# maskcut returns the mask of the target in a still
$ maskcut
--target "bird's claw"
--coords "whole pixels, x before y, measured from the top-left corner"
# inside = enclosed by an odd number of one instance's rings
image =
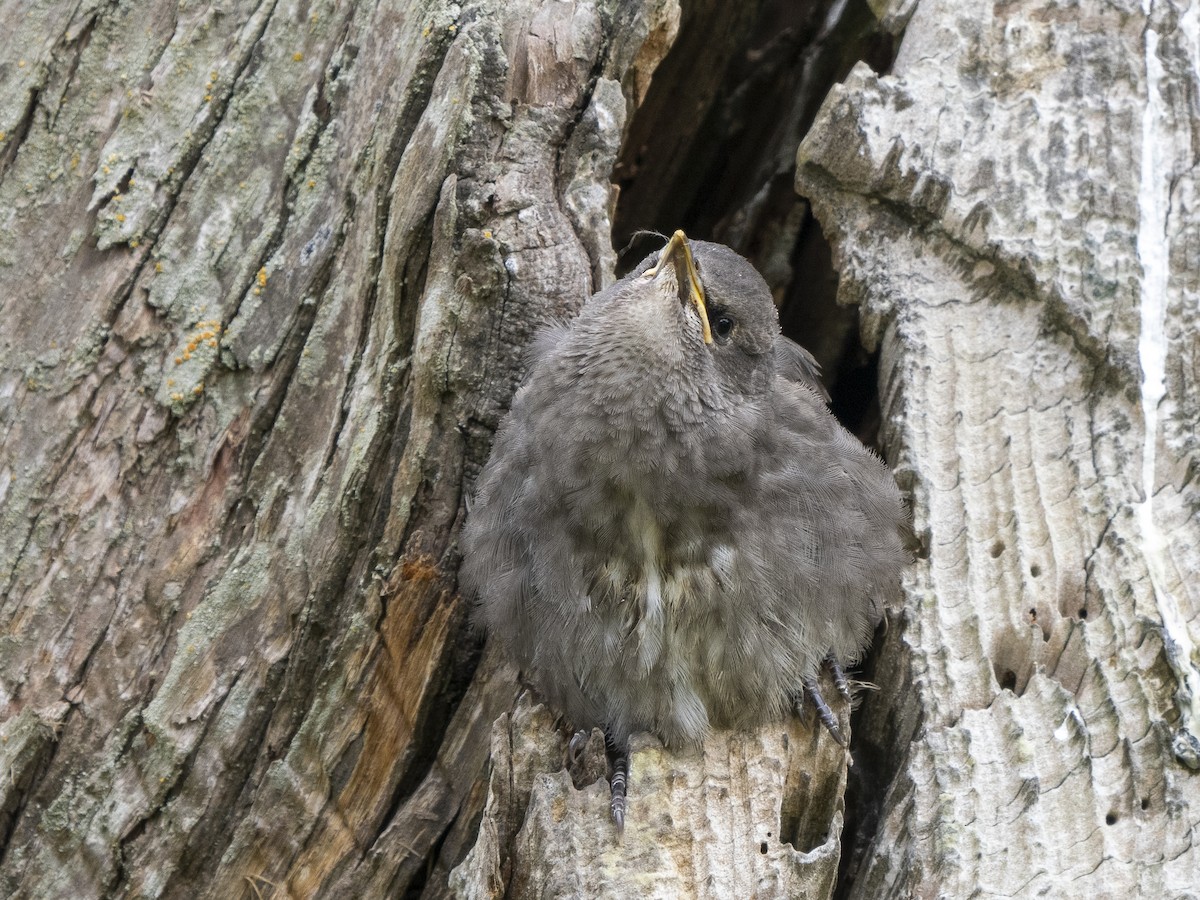
[[[825,659],[825,664],[831,673],[838,693],[849,703],[852,699],[847,677],[843,668],[834,655],[831,653]]]
[[[606,755],[611,768],[610,787],[611,794],[610,811],[619,836],[623,834],[627,796],[627,787],[629,772],[629,746],[627,737],[618,741],[607,728],[605,734]]]
[[[802,679],[803,690],[794,700],[798,713],[804,714],[803,702],[805,694],[809,697],[819,719],[822,724],[837,743],[844,747],[848,745],[847,739],[831,709],[821,693],[816,676],[808,676]],[[824,661],[830,671],[838,692],[848,703],[851,699],[848,681],[842,668],[832,653]]]
[[[568,743],[567,754],[569,764],[572,768],[577,765],[580,754],[587,743],[590,736],[589,731],[580,730],[575,732]]]

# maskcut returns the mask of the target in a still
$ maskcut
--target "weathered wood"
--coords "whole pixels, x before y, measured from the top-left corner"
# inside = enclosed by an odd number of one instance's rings
[[[588,772],[579,791],[563,768],[561,748],[547,748],[543,735],[554,726],[543,705],[531,708],[527,694],[511,715],[497,721],[492,744],[492,774],[479,842],[450,879],[460,897],[496,897],[502,884],[515,896],[535,898],[582,896],[674,898],[680,896],[747,896],[826,897],[831,895],[839,861],[846,754],[819,726],[805,726],[795,719],[751,733],[713,734],[697,752],[670,753],[655,739],[644,735],[633,738],[632,794],[625,832],[619,839],[608,817],[609,794],[602,767]],[[603,743],[597,731],[588,753],[603,764]],[[524,818],[513,820],[511,810],[521,810]]]
[[[888,635],[860,730],[864,756],[881,759],[881,824],[855,875],[850,896],[1183,896],[1200,885],[1200,856],[1192,840],[1200,811],[1200,669],[1200,549],[1197,434],[1200,394],[1194,390],[1200,269],[1195,168],[1200,6],[1180,3],[1127,4],[921,0],[911,17],[892,76],[878,78],[861,68],[833,92],[799,152],[798,181],[834,242],[843,300],[861,304],[867,341],[883,344],[886,442],[897,454],[928,555],[916,569],[908,605]]]
[[[0,892],[15,896],[388,896],[421,886],[455,817],[469,821],[497,702],[468,685],[476,651],[453,586],[464,479],[479,463],[518,373],[521,348],[538,324],[571,311],[612,273],[608,182],[624,122],[672,37],[678,12],[672,3],[427,3],[81,6],[68,17],[8,5],[0,13],[6,38],[0,123],[2,421],[0,567],[7,634],[0,648],[5,771]]]

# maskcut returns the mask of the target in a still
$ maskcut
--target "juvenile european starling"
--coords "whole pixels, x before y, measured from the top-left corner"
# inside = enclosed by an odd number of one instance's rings
[[[463,535],[462,585],[478,599],[474,618],[520,667],[544,700],[578,729],[604,728],[613,771],[613,816],[622,827],[629,735],[651,731],[669,747],[697,744],[711,727],[751,727],[779,717],[806,693],[837,740],[843,739],[815,681],[824,662],[830,664],[840,691],[846,692],[840,665],[858,660],[887,601],[898,595],[908,517],[891,474],[828,410],[812,356],[783,336],[767,285],[747,261],[725,246],[689,240],[677,231],[662,252],[646,259],[631,275],[589,300],[576,320],[545,331],[532,346],[529,373],[495,439]]]

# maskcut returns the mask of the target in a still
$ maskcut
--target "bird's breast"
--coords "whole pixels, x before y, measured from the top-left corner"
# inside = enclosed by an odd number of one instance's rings
[[[600,558],[601,574],[593,583],[591,603],[598,615],[615,617],[620,621],[624,655],[644,674],[658,664],[673,642],[692,642],[687,633],[694,623],[710,620],[728,588],[735,558],[734,548],[720,541],[706,539],[697,528],[664,521],[646,500],[637,497],[624,513],[625,540],[614,543]]]

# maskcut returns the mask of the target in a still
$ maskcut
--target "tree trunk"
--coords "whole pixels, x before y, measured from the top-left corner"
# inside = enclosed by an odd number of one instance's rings
[[[1190,831],[1200,808],[1200,716],[1196,361],[1200,258],[1195,177],[1200,5],[1147,0],[1152,10],[1031,0],[992,4],[918,0],[873,3],[887,29],[907,29],[891,76],[859,68],[817,108],[857,58],[886,69],[892,46],[860,0],[689,2],[617,0],[182,5],[153,1],[47,8],[0,3],[0,424],[0,601],[7,624],[0,655],[0,894],[24,897],[762,896],[1175,895],[1200,882]],[[824,362],[838,411],[867,438],[881,419],[858,393],[873,364],[857,347],[855,311],[834,306],[824,244],[792,177],[833,240],[840,302],[861,304],[866,345],[882,347],[882,438],[912,499],[925,549],[867,673],[879,687],[854,717],[853,761],[808,722],[714,736],[695,754],[668,754],[650,737],[635,739],[628,830],[619,843],[609,821],[597,738],[572,782],[562,765],[564,729],[469,630],[454,579],[465,499],[518,379],[528,338],[613,278],[620,248],[637,228],[684,229],[750,253],[778,295],[784,326]]]
[[[674,2],[509,3],[86,5],[56,15],[3,6],[2,201],[4,462],[0,470],[4,515],[0,560],[8,635],[0,646],[4,697],[1,894],[8,896],[394,896],[436,881],[469,848],[492,721],[512,703],[512,682],[469,685],[478,649],[454,589],[464,484],[479,467],[516,380],[523,346],[540,323],[570,313],[612,274],[608,188],[623,126],[678,27]]]
[[[1194,830],[1200,811],[1200,492],[1198,486],[1200,235],[1196,174],[1200,148],[1200,3],[1147,2],[1148,16],[1135,4],[1028,2],[973,4],[970,16],[956,0],[919,0],[889,78],[859,68],[830,95],[798,154],[798,182],[834,243],[842,301],[860,305],[867,344],[882,344],[885,442],[895,452],[927,553],[914,568],[907,603],[886,637],[873,678],[882,687],[859,720],[857,755],[872,766],[879,827],[846,885],[848,897],[974,896],[1191,897],[1200,881]]]

